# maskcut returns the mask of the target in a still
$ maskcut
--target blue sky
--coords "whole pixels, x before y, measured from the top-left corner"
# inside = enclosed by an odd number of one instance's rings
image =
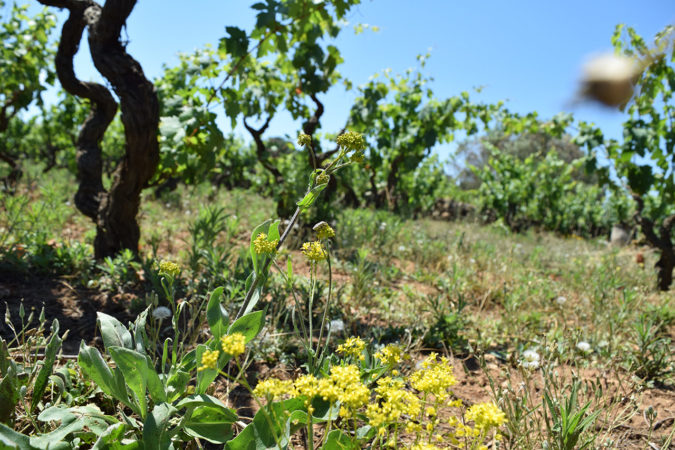
[[[590,54],[611,50],[610,38],[617,23],[627,23],[649,40],[667,24],[675,22],[675,5],[670,1],[600,1],[594,0],[526,1],[384,0],[364,0],[349,16],[350,27],[360,22],[378,26],[379,32],[365,32],[359,35],[346,29],[336,42],[346,60],[339,70],[356,85],[366,82],[371,75],[390,67],[395,74],[416,65],[416,55],[432,50],[424,73],[434,78],[433,90],[440,99],[480,86],[484,88],[478,99],[488,102],[507,100],[509,109],[522,113],[537,110],[544,119],[562,111],[572,112],[579,119],[595,122],[611,137],[620,137],[623,114],[592,105],[569,105],[575,93],[582,63]],[[255,13],[248,7],[254,2],[235,0],[140,0],[128,21],[129,52],[140,62],[149,77],[160,76],[162,64],[175,65],[177,52],[190,52],[208,43],[215,44],[225,35],[224,26],[235,25],[250,31]],[[337,86],[323,98],[326,110],[322,123],[324,132],[336,132],[343,126],[355,94]],[[91,64],[85,40],[76,60],[76,71],[81,79],[99,79]],[[300,126],[281,114],[272,124],[267,136],[290,134],[294,136]],[[445,157],[451,147],[440,148],[440,154]],[[246,138],[245,131],[235,130]]]

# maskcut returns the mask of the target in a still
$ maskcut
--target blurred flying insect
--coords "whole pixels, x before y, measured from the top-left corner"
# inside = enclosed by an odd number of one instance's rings
[[[595,101],[612,108],[623,108],[632,97],[635,85],[644,69],[649,64],[626,56],[609,53],[592,57],[583,65],[580,94],[582,98]]]

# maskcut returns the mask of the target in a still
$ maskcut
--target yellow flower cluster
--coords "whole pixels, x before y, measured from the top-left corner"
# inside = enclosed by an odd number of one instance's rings
[[[321,221],[314,226],[313,229],[316,232],[318,240],[322,240],[330,238],[335,237],[335,232],[331,226],[327,222]]]
[[[488,449],[485,445],[486,439],[501,439],[499,428],[507,421],[505,413],[492,402],[476,404],[463,414],[447,415],[448,408],[462,408],[462,400],[450,398],[450,389],[456,382],[449,360],[432,353],[422,363],[420,369],[415,371],[408,377],[397,377],[396,369],[388,372],[394,375],[381,377],[372,389],[362,381],[361,369],[355,364],[332,366],[327,377],[319,378],[312,375],[301,376],[295,382],[270,379],[259,383],[253,392],[256,397],[264,398],[269,402],[291,397],[303,400],[309,414],[313,414],[312,400],[319,398],[331,404],[340,406],[340,417],[347,419],[358,417],[366,420],[369,425],[377,430],[377,435],[393,445],[400,430],[415,438],[409,449],[432,450],[448,445],[458,448]],[[365,342],[358,337],[350,337],[336,350],[346,357],[364,359]],[[391,366],[402,361],[405,356],[400,346],[388,345],[376,353],[375,357],[383,363]]]
[[[219,356],[219,350],[207,350],[202,354],[201,363],[202,365],[198,369],[198,371],[201,371],[209,369],[217,369],[217,364]]]
[[[410,391],[405,389],[405,383],[401,380],[393,379],[389,377],[384,377],[377,381],[378,386],[374,389],[377,394],[377,401],[368,405],[365,413],[370,425],[376,428],[380,428],[389,424],[397,422],[402,416],[416,417],[420,412],[422,407],[420,399]]]
[[[337,144],[341,147],[347,150],[351,150],[360,151],[365,149],[365,141],[362,135],[353,131],[349,131],[337,137]]]
[[[254,239],[253,243],[256,254],[271,254],[275,252],[279,242],[279,240],[268,241],[266,233],[261,233]]]
[[[376,353],[374,357],[386,365],[394,365],[401,362],[403,355],[403,350],[399,345],[389,344]]]
[[[367,386],[361,383],[359,368],[353,364],[346,366],[336,366],[331,368],[330,375],[328,379],[332,384],[337,395],[337,400],[341,403],[340,414],[343,417],[352,417],[354,412],[368,403],[370,396],[370,391]]]
[[[337,352],[342,354],[347,357],[348,356],[362,360],[366,357],[362,354],[365,347],[365,342],[359,337],[349,337],[344,343],[339,345],[336,350]]]
[[[320,241],[315,241],[313,242],[305,242],[302,246],[302,252],[309,261],[317,262],[326,259],[327,255],[325,250],[322,245]]]
[[[221,345],[223,352],[230,355],[234,357],[238,356],[244,353],[245,351],[246,340],[244,335],[240,333],[235,333],[221,337]]]
[[[506,422],[506,415],[498,406],[491,402],[473,404],[465,414],[465,421],[473,421],[475,424],[475,428],[482,432],[486,432],[493,428],[498,428]]]
[[[287,396],[293,397],[295,394],[295,390],[293,386],[293,382],[290,380],[268,379],[258,383],[256,387],[253,391],[253,395],[260,398],[265,398],[269,401],[275,401]]]
[[[431,353],[422,364],[422,368],[411,375],[410,380],[411,386],[418,391],[434,395],[437,401],[445,400],[449,395],[449,388],[457,382],[453,374],[453,371],[448,359],[445,356],[438,361],[436,353]]]
[[[310,403],[313,398],[318,396],[320,392],[319,381],[317,378],[312,375],[303,375],[296,380],[294,384],[295,388],[295,392],[297,396],[301,396],[305,397],[305,406],[309,408]]]
[[[179,275],[180,271],[180,267],[176,263],[169,261],[164,260],[159,263],[159,275],[167,275],[173,278],[175,278]]]
[[[421,442],[423,443],[414,444],[411,448],[411,450],[441,450],[441,448],[432,444]]]
[[[316,177],[316,183],[317,185],[326,184],[330,181],[330,175],[323,170],[319,169]]]
[[[311,136],[308,135],[304,133],[300,133],[298,137],[298,142],[297,140],[298,145],[302,146],[306,146],[311,145]]]

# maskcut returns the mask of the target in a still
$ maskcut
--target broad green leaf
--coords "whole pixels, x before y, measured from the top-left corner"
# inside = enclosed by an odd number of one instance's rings
[[[175,405],[176,409],[201,407],[202,406],[219,410],[223,416],[223,420],[227,421],[231,423],[236,422],[238,418],[237,414],[233,411],[225,406],[221,401],[214,397],[204,394],[197,394],[185,398]]]
[[[213,291],[208,302],[206,312],[207,319],[211,332],[216,340],[218,339],[226,333],[228,318],[221,304],[223,289],[223,287],[219,287]]]
[[[78,357],[78,363],[84,375],[92,381],[105,393],[113,397],[133,409],[136,409],[129,399],[123,377],[118,370],[112,371],[105,362],[97,349],[87,346],[82,340]]]
[[[123,324],[113,317],[101,312],[97,312],[97,320],[106,349],[109,347],[114,346],[123,347],[129,349],[133,348],[132,336]]]
[[[300,208],[305,209],[309,208],[314,202],[318,196],[321,191],[325,189],[328,185],[328,183],[324,183],[316,186],[309,191],[297,204]]]
[[[35,380],[31,402],[31,411],[34,411],[42,397],[46,388],[49,377],[51,375],[57,353],[61,347],[62,340],[58,335],[59,328],[57,319],[54,319],[52,326],[52,336],[46,348],[42,366]]]
[[[280,235],[279,230],[280,220],[276,219],[272,224],[270,224],[268,232],[268,241],[273,241],[278,240],[280,239]]]
[[[123,423],[118,423],[111,425],[101,434],[93,445],[92,450],[119,450],[126,449],[131,450],[131,447],[122,444],[121,442],[124,436],[127,426]],[[137,447],[138,447],[138,443],[134,443]]]
[[[143,431],[143,446],[144,450],[168,450],[171,446],[170,438],[171,438],[168,428],[171,417],[177,410],[166,402],[155,406],[144,422]]]
[[[0,422],[0,450],[33,450],[30,444],[30,438],[27,436],[15,431]]]
[[[184,424],[186,433],[193,437],[205,439],[213,443],[225,443],[232,437],[232,423],[238,419],[237,415],[226,408],[215,405],[204,404],[193,409],[188,420]]]
[[[4,339],[0,338],[0,375],[4,376],[9,368],[11,361],[7,346],[7,345]]]
[[[0,422],[7,422],[14,412],[16,404],[19,402],[20,398],[16,366],[12,360],[4,371],[4,376],[0,382],[0,404],[4,406],[0,410]]]
[[[136,351],[120,347],[110,347],[108,350],[118,367],[121,371],[130,389],[135,393],[143,411],[147,409],[146,386],[155,403],[159,403],[166,402],[166,395],[160,379],[153,366],[151,361],[147,356]]]
[[[296,411],[304,409],[304,402],[299,399],[291,399],[281,402],[276,402],[268,405],[268,410],[273,423],[273,430],[269,425],[267,418],[262,410],[258,411],[254,417],[253,421],[236,437],[227,443],[225,448],[229,450],[259,450],[276,449],[280,447],[284,449],[288,448],[290,437],[295,430],[289,417]],[[277,446],[276,439],[280,440]]]
[[[356,450],[360,448],[360,446],[350,438],[350,437],[340,430],[333,430],[328,433],[325,444],[320,448],[323,450]]]
[[[230,327],[228,331],[228,335],[236,333],[240,333],[244,335],[247,343],[255,338],[263,328],[265,321],[265,316],[264,311],[257,311],[250,313],[243,316],[234,322]]]
[[[179,369],[173,370],[173,367],[170,372],[166,383],[167,387],[167,401],[172,402],[184,395],[186,389],[191,377],[189,372]]]
[[[147,318],[149,311],[151,307],[148,307],[142,312],[138,316],[131,327],[132,332],[135,346],[135,350],[141,353],[145,353],[145,344],[147,340],[146,328]]]
[[[80,431],[87,425],[86,421],[78,420],[77,416],[71,415],[68,420],[63,420],[60,426],[55,430],[49,433],[30,437],[30,445],[35,448],[48,450],[57,449],[70,449],[70,439],[63,441],[72,433]]]

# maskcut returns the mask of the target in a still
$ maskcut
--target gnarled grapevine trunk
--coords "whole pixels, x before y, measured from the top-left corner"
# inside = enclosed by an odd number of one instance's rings
[[[659,227],[659,231],[658,236],[655,230],[655,225],[651,220],[643,216],[644,203],[642,199],[639,195],[634,194],[633,197],[637,204],[636,212],[634,218],[639,225],[648,243],[652,246],[660,250],[660,256],[655,266],[657,270],[657,289],[664,291],[668,291],[673,280],[673,271],[675,268],[675,248],[672,241],[671,234],[673,226],[675,226],[675,214],[664,219]]]
[[[159,159],[158,133],[159,117],[159,103],[153,84],[146,79],[139,63],[128,54],[120,38],[120,33],[137,0],[109,0],[102,6],[92,0],[39,0],[42,4],[69,9],[70,15],[63,27],[56,60],[57,75],[64,89],[71,94],[90,100],[92,109],[81,130],[76,144],[79,175],[79,186],[74,200],[78,209],[96,223],[97,231],[94,245],[96,258],[112,256],[125,248],[137,253],[140,233],[136,218],[139,209],[141,192],[156,170]],[[88,41],[95,68],[109,81],[120,101],[121,118],[125,131],[125,155],[113,174],[113,180],[109,191],[105,191],[102,182],[102,160],[100,142],[117,109],[117,103],[107,88],[99,84],[80,81],[74,74],[73,57],[77,52],[85,27],[88,31]]]

